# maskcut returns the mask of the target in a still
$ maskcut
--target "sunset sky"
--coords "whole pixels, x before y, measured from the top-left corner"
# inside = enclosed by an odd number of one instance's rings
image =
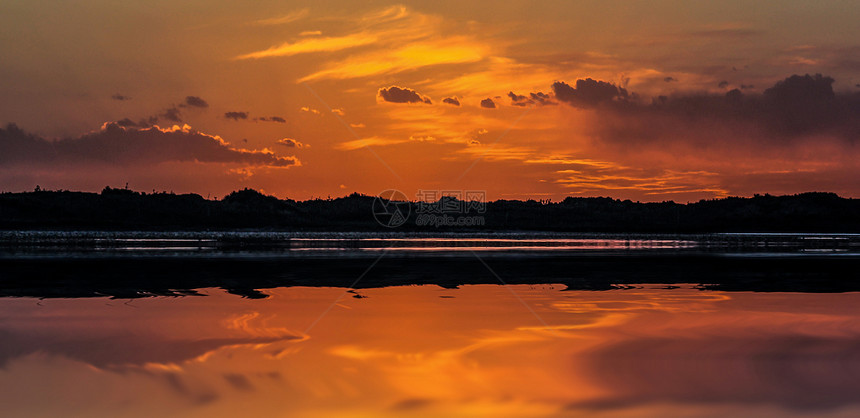
[[[41,188],[98,191],[107,185],[145,191],[193,192],[213,198],[247,186],[281,198],[303,199],[398,189],[414,199],[419,190],[486,190],[488,199],[562,199],[566,196],[599,196],[646,201],[687,201],[725,196],[829,191],[860,198],[860,3],[853,1],[684,1],[406,2],[402,3],[323,1],[307,4],[283,1],[231,2],[219,1],[0,1],[0,192]]]

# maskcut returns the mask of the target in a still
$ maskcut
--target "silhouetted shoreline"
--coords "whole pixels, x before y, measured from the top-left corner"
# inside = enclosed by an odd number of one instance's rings
[[[340,257],[290,258],[222,258],[148,257],[21,259],[0,259],[3,277],[0,296],[49,298],[92,297],[128,298],[197,295],[196,289],[218,287],[240,296],[252,298],[266,297],[261,289],[295,286],[361,288],[434,284],[448,289],[470,284],[559,284],[570,290],[610,290],[645,284],[698,284],[702,290],[775,292],[837,292],[860,291],[860,283],[848,272],[856,272],[860,266],[860,257],[795,256],[764,258],[697,254],[685,255],[672,254],[564,256],[506,256],[489,258],[432,256],[418,257],[345,258]]]
[[[354,194],[341,198],[298,201],[287,199],[283,200],[248,189],[232,193],[221,200],[208,200],[197,194],[144,193],[123,189],[106,188],[100,193],[61,191],[42,191],[0,194],[0,230],[159,230],[164,231],[199,230],[360,231],[382,231],[391,229],[381,225],[373,216],[375,196]],[[393,231],[530,231],[682,233],[733,232],[860,232],[860,200],[840,197],[832,193],[811,192],[784,196],[759,195],[749,198],[731,197],[685,204],[670,202],[642,203],[603,197],[569,197],[560,202],[501,200],[485,203],[481,211],[455,215],[480,216],[484,225],[448,226],[418,226],[420,203],[410,202],[407,219]]]

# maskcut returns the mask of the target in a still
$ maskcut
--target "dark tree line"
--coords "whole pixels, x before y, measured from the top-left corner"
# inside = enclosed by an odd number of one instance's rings
[[[33,192],[0,194],[0,229],[127,229],[160,230],[246,229],[359,231],[388,229],[378,224],[373,215],[375,197],[358,194],[337,198],[299,201],[268,196],[251,189],[236,191],[220,200],[208,200],[197,194],[149,193],[106,187],[101,193],[38,190]],[[468,212],[461,216],[479,216],[483,218],[482,226],[454,227],[417,226],[416,222],[420,206],[411,201],[408,220],[395,230],[439,231],[444,230],[527,230],[605,232],[757,232],[817,231],[860,232],[860,200],[842,198],[832,193],[813,193],[783,196],[759,195],[749,198],[733,197],[682,204],[672,202],[644,203],[600,197],[587,198],[569,197],[560,202],[501,200],[486,203],[484,212]],[[455,218],[459,213],[447,213]]]

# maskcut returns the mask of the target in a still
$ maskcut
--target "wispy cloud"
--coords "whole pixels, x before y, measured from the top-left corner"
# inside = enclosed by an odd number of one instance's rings
[[[253,22],[256,25],[267,26],[284,24],[294,22],[303,19],[309,15],[309,9],[305,8],[303,9],[297,10],[281,16],[257,20]]]
[[[399,139],[374,136],[370,137],[364,138],[343,142],[336,146],[337,149],[349,151],[350,150],[354,150],[370,146],[382,146],[398,144],[406,142],[409,142],[409,139]]]
[[[479,42],[475,37],[459,33],[451,36],[444,26],[443,19],[437,16],[414,12],[402,6],[395,6],[369,13],[357,18],[343,17],[343,32],[336,36],[320,37],[318,32],[302,32],[299,39],[275,45],[263,50],[255,51],[237,56],[239,60],[294,56],[307,53],[345,51],[350,55],[325,60],[317,70],[299,79],[299,82],[326,79],[349,79],[396,73],[441,64],[457,64],[478,62],[491,55],[491,46],[485,42]],[[276,19],[280,21],[286,17]]]
[[[307,53],[335,51],[360,46],[376,42],[378,39],[375,35],[363,33],[358,33],[339,37],[308,38],[292,43],[287,42],[267,49],[242,55],[235,57],[239,60],[289,56]]]
[[[352,56],[344,60],[328,64],[321,70],[301,78],[298,82],[303,82],[324,79],[348,79],[366,77],[385,74],[392,74],[440,64],[458,64],[476,62],[485,58],[489,53],[488,47],[465,37],[453,37],[448,39],[430,40],[414,43],[394,49],[385,48],[377,51]]]

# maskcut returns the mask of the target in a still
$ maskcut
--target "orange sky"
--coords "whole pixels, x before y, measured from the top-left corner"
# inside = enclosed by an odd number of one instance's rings
[[[732,195],[829,191],[860,197],[860,161],[857,148],[860,80],[859,5],[854,2],[726,2],[692,5],[687,2],[489,2],[381,3],[319,2],[311,6],[274,0],[240,5],[222,1],[124,3],[88,1],[54,4],[15,2],[0,5],[0,125],[0,190],[65,189],[100,191],[105,185],[195,193],[216,198],[243,186],[294,199],[377,192],[394,187],[415,198],[419,190],[486,190],[488,198],[562,199],[566,196],[607,196],[647,201],[685,201]],[[785,82],[784,89],[771,88],[792,75],[823,74],[815,86]],[[803,89],[823,86],[836,92],[824,98]],[[735,88],[743,98],[736,105],[725,95]],[[618,93],[599,97],[603,86]],[[587,77],[601,83],[579,85]]]

